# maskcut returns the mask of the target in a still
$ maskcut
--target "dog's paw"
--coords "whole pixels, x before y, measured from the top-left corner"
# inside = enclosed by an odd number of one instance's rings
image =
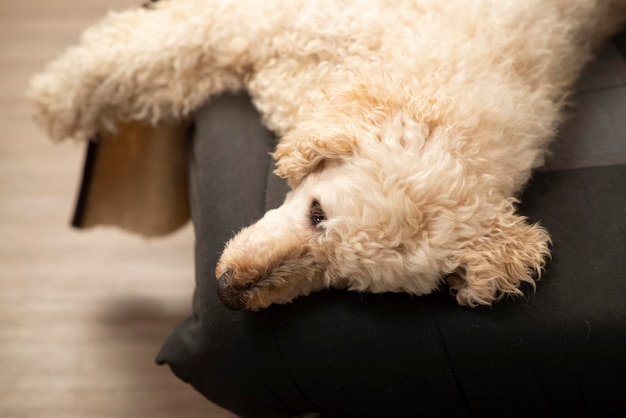
[[[80,44],[70,48],[47,66],[45,70],[32,78],[27,91],[27,96],[34,108],[34,119],[53,140],[90,138],[103,131],[114,132],[118,119],[143,120],[150,107],[145,104],[145,91],[140,91],[137,87],[146,84],[151,89],[149,71],[154,65],[156,53],[148,48],[143,39],[154,37],[163,32],[162,28],[147,26],[150,11],[139,8],[111,14],[82,33]],[[167,80],[159,80],[162,86],[167,86]]]
[[[473,241],[462,250],[457,271],[447,279],[450,290],[460,305],[474,307],[481,305],[489,305],[507,296],[523,296],[522,286],[525,282],[534,289],[536,280],[540,279],[547,260],[550,256],[549,246],[551,241],[548,232],[539,225],[527,225],[525,218],[509,213],[505,219],[500,219],[492,228],[487,235]]]
[[[89,90],[94,90],[102,83],[102,78],[78,65],[80,60],[76,51],[69,51],[68,53],[48,67],[46,71],[33,77],[28,90],[27,95],[34,108],[34,120],[53,140],[76,139],[87,139],[95,136],[98,130],[95,120],[95,114],[98,110],[93,108],[90,99],[93,95]]]
[[[99,132],[115,130],[115,99],[119,103],[127,102],[133,96],[132,85],[135,81],[136,75],[131,71],[133,64],[130,60],[133,51],[129,45],[132,38],[128,28],[138,11],[131,10],[123,13],[112,14],[83,33],[79,44],[68,49],[63,54],[47,65],[43,72],[35,75],[31,80],[26,94],[34,109],[34,119],[53,140],[76,139],[82,140],[93,137]]]

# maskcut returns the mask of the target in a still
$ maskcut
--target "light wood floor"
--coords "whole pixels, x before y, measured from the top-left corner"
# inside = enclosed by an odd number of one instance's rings
[[[193,279],[193,235],[189,227],[169,238],[148,242],[115,230],[76,231],[68,227],[83,157],[83,147],[76,144],[52,144],[33,126],[23,93],[31,75],[66,47],[76,42],[80,31],[103,16],[108,8],[118,9],[137,4],[141,0],[0,0],[0,418],[25,417],[234,417],[227,412],[209,403],[191,388],[175,378],[168,368],[156,366],[152,360],[173,326],[189,314]]]

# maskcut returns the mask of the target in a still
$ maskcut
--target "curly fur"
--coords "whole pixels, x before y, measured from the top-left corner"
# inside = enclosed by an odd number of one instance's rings
[[[515,0],[315,1],[249,1],[165,0],[148,10],[140,9],[112,15],[85,33],[81,42],[32,80],[30,95],[36,108],[36,119],[54,139],[91,137],[102,131],[114,131],[119,123],[140,120],[157,124],[185,119],[213,94],[244,88],[251,93],[269,128],[282,137],[275,153],[278,174],[288,179],[293,189],[282,206],[235,236],[227,246],[216,269],[221,299],[232,308],[258,309],[327,287],[343,287],[361,291],[427,294],[438,288],[444,276],[461,305],[490,304],[506,295],[520,295],[523,281],[534,285],[549,255],[549,234],[515,212],[515,197],[530,177],[532,169],[541,165],[561,118],[561,110],[578,75],[594,49],[626,20],[626,4],[618,0]],[[326,217],[318,226],[310,221],[312,200],[320,202]]]

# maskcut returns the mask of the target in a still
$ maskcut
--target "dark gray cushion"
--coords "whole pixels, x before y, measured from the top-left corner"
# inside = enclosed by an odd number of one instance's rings
[[[279,205],[286,188],[273,174],[269,154],[274,145],[273,135],[265,130],[247,95],[225,95],[200,111],[190,153],[191,208],[197,241],[194,315],[174,331],[161,350],[157,362],[170,364],[172,371],[210,399],[242,416],[285,417],[315,411],[330,417],[453,416],[617,416],[622,413],[621,400],[626,391],[626,164],[620,158],[626,124],[623,119],[608,123],[589,117],[604,99],[613,104],[607,114],[615,111],[614,106],[626,106],[626,86],[594,83],[580,95],[579,117],[573,117],[561,141],[576,137],[570,146],[560,141],[550,171],[537,172],[522,199],[521,212],[546,226],[554,237],[553,256],[535,295],[530,292],[527,300],[506,300],[491,308],[461,309],[445,291],[421,298],[398,294],[371,295],[332,290],[321,292],[283,306],[274,306],[256,313],[227,311],[217,299],[213,269],[225,242],[236,230],[256,220],[269,208]],[[611,129],[603,138],[601,150],[594,146],[594,134]]]

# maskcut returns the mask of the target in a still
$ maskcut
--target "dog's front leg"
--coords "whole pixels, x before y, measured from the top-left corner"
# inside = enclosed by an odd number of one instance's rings
[[[241,88],[245,70],[251,67],[250,42],[257,36],[249,23],[242,18],[244,6],[221,2],[188,0],[158,2],[150,9],[139,8],[120,13],[114,13],[84,33],[80,44],[68,51],[32,80],[29,95],[35,106],[35,118],[53,139],[77,138],[84,139],[103,131],[113,131],[119,122],[140,120],[153,123],[176,120],[186,117],[212,94]]]

